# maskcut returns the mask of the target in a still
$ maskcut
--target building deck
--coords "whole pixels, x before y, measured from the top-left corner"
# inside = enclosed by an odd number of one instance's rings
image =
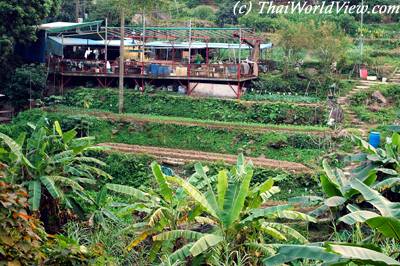
[[[244,82],[256,79],[258,78],[255,76],[249,76],[237,78],[217,77],[187,76],[164,76],[156,75],[158,76],[152,75],[132,74],[124,74],[124,79],[135,79],[158,80],[175,80],[196,81],[229,82]],[[120,74],[114,73],[104,73],[82,72],[54,72],[51,74],[59,74],[66,77],[78,77],[111,78],[118,78]]]

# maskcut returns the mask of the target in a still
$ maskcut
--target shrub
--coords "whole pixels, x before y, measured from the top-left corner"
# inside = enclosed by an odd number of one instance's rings
[[[214,13],[215,13],[212,7],[204,5],[201,5],[194,8],[191,13],[192,13],[193,17],[203,20],[205,20],[214,21],[215,19],[216,18]]]
[[[144,155],[136,155],[117,153],[105,154],[107,153],[100,153],[95,156],[100,157],[107,165],[102,169],[114,177],[113,178],[112,183],[117,184],[126,185],[138,188],[142,186],[149,186],[152,179],[153,181],[151,170],[149,166],[154,159],[153,157]]]
[[[0,264],[3,265],[3,263],[10,265],[31,265],[38,264],[43,259],[44,255],[41,251],[42,244],[47,238],[46,234],[39,220],[35,217],[28,214],[28,194],[21,186],[13,185],[0,181]]]

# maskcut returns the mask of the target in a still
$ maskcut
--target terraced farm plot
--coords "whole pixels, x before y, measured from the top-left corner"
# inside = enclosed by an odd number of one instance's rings
[[[206,121],[195,121],[194,126],[192,121],[188,124],[169,120],[163,118],[160,123],[146,117],[144,122],[140,116],[138,122],[136,117],[111,115],[100,113],[98,117],[94,111],[88,111],[93,115],[82,115],[69,112],[65,113],[61,109],[60,112],[50,112],[45,114],[51,119],[61,121],[66,128],[78,127],[82,135],[91,134],[96,136],[96,142],[109,142],[149,146],[202,151],[236,155],[242,153],[254,157],[262,156],[269,159],[280,160],[284,158],[288,161],[304,163],[308,165],[317,164],[321,157],[335,140],[321,128],[317,134],[308,134],[309,128],[300,128],[298,133],[295,126],[273,126],[272,130],[262,125],[254,125],[246,126],[234,124],[218,123],[208,126]],[[40,118],[45,113],[31,112],[29,119],[33,121]],[[253,131],[254,126],[259,130]],[[197,122],[201,123],[199,127]]]

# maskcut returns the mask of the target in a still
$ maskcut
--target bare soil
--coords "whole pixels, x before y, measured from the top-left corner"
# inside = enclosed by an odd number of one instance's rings
[[[132,145],[117,143],[102,143],[97,145],[108,147],[113,151],[138,154],[146,154],[151,155],[163,162],[177,165],[181,165],[188,162],[199,161],[222,161],[229,164],[235,164],[237,159],[236,155],[213,153],[188,150],[165,148],[148,146]],[[295,173],[310,173],[311,169],[302,164],[293,162],[274,160],[261,157],[256,158],[252,157],[247,157],[247,159],[252,161],[255,166],[265,168],[279,169]]]

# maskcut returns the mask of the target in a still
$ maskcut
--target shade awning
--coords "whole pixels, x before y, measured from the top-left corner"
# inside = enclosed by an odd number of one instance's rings
[[[105,40],[96,40],[80,38],[64,38],[60,37],[50,36],[49,39],[59,44],[61,44],[65,46],[105,46],[106,42]],[[110,46],[119,47],[120,45],[120,40],[108,40],[106,45]],[[125,39],[124,44],[126,46],[134,46],[138,45],[135,40],[129,39]]]
[[[103,22],[103,20],[97,20],[99,21],[85,22],[80,23],[62,22],[55,22],[43,24],[39,25],[38,28],[42,30],[45,30],[50,33],[57,33],[72,30],[95,26],[100,27],[100,26]]]
[[[203,49],[207,48],[214,49],[249,49],[251,48],[248,44],[228,43],[219,43],[191,42],[193,43],[185,42],[174,42],[156,41],[148,42],[144,45],[148,48],[167,49],[190,49]],[[68,46],[105,46],[105,40],[96,40],[80,38],[65,38],[50,36],[49,39],[61,45]],[[125,39],[124,46],[134,46],[143,45],[132,39]],[[108,46],[119,47],[120,45],[120,40],[110,40],[106,42]],[[272,48],[272,43],[267,43],[260,46],[261,50],[268,49]]]

